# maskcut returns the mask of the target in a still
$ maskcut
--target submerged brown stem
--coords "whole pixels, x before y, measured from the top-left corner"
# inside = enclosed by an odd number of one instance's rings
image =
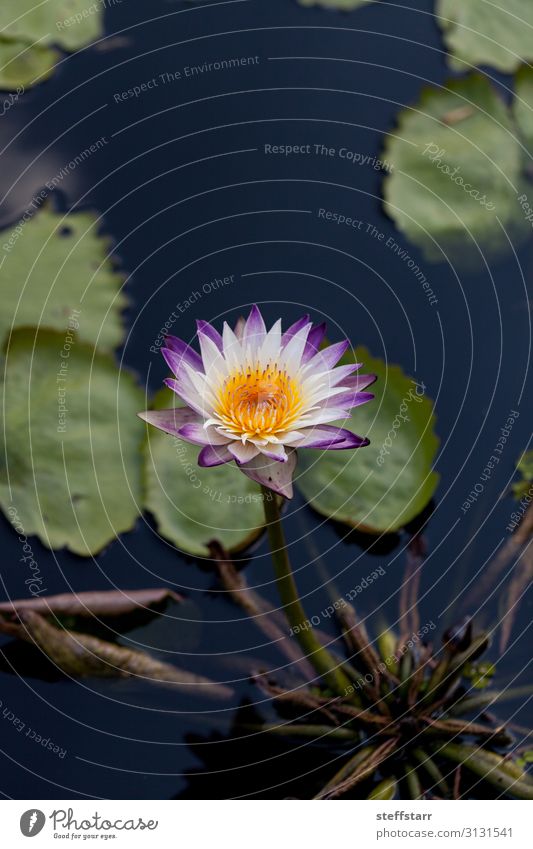
[[[500,575],[510,563],[512,559],[516,557],[522,548],[533,534],[533,500],[529,505],[519,525],[512,535],[486,569],[484,574],[476,581],[475,588],[465,596],[463,606],[468,607],[476,606],[486,600]]]
[[[0,631],[36,645],[58,669],[68,676],[78,677],[136,678],[149,683],[176,687],[189,693],[196,691],[204,695],[222,699],[230,699],[234,692],[227,686],[154,659],[145,652],[110,643],[90,635],[55,627],[35,611],[27,610],[19,613],[19,623],[6,623],[0,616]]]
[[[333,799],[345,794],[359,783],[373,774],[398,746],[398,738],[393,738],[372,749],[364,749],[357,753],[334,778],[323,789],[315,798],[320,799]]]

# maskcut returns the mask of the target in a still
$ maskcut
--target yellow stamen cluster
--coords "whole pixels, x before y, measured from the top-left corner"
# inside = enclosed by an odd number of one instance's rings
[[[276,365],[268,365],[264,368],[256,365],[235,373],[226,379],[219,393],[216,412],[225,428],[232,433],[245,438],[256,438],[267,439],[287,430],[300,414],[303,406],[303,401],[299,384],[283,370]]]

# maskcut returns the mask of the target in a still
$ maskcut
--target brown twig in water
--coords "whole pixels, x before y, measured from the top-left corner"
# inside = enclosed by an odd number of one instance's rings
[[[76,678],[94,677],[105,678],[137,678],[150,683],[175,687],[189,693],[195,691],[216,699],[230,699],[234,695],[231,688],[190,672],[179,669],[168,663],[159,661],[143,651],[132,649],[106,641],[90,635],[56,627],[34,610],[27,610],[19,612],[18,623],[8,622],[0,615],[0,631],[37,646],[57,668],[67,675]]]
[[[426,545],[422,535],[414,535],[408,543],[406,551],[406,565],[403,580],[399,603],[399,620],[400,636],[398,646],[403,647],[408,639],[417,632],[420,626],[420,620],[418,610],[418,597],[422,571],[422,567],[426,554]]]
[[[43,615],[91,617],[106,616],[113,617],[133,612],[138,609],[156,607],[164,604],[168,599],[179,603],[183,601],[182,597],[168,588],[151,588],[138,590],[95,591],[63,594],[14,600],[0,603],[0,613],[17,615],[18,611],[30,610]]]
[[[533,534],[533,500],[528,507],[519,525],[510,538],[503,546],[487,568],[484,574],[476,582],[475,588],[465,597],[463,604],[466,607],[476,606],[485,600],[490,594],[498,578],[513,558],[517,556],[523,546]]]
[[[518,612],[520,601],[527,588],[533,579],[533,549],[530,543],[518,559],[513,569],[514,574],[505,597],[505,611],[502,615],[501,620],[502,622],[501,627],[499,648],[502,654],[505,650],[509,641],[516,616]]]
[[[457,766],[454,775],[453,792],[453,796],[454,800],[460,800],[461,798],[460,790],[461,776],[461,766]]]

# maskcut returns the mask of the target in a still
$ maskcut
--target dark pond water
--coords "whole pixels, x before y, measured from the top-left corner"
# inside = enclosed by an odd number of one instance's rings
[[[105,136],[106,145],[66,179],[56,203],[62,208],[91,207],[102,213],[102,228],[116,241],[116,256],[129,274],[130,326],[123,360],[156,390],[165,375],[164,363],[149,349],[168,315],[206,282],[235,274],[234,283],[207,294],[181,313],[174,332],[191,339],[196,318],[220,319],[257,300],[271,320],[283,309],[289,319],[306,309],[329,320],[336,336],[345,335],[423,381],[436,403],[441,450],[436,466],[442,477],[426,532],[429,553],[422,580],[421,619],[443,628],[455,620],[463,591],[505,537],[513,502],[504,493],[518,457],[529,441],[531,413],[524,390],[530,343],[526,288],[532,269],[531,243],[479,272],[463,272],[452,255],[448,265],[428,265],[412,245],[408,248],[430,281],[439,303],[432,306],[407,266],[370,234],[325,222],[316,214],[321,207],[356,217],[403,242],[381,208],[381,172],[327,156],[284,157],[264,154],[264,144],[319,144],[377,157],[401,107],[415,102],[424,83],[442,83],[448,75],[430,0],[375,4],[350,15],[302,9],[291,0],[251,0],[195,8],[180,2],[125,0],[109,6],[106,21],[110,50],[91,48],[66,58],[53,78],[29,93],[1,120],[3,202],[0,224],[15,222],[47,179],[91,143]],[[0,699],[21,721],[65,750],[64,758],[54,755],[5,722],[0,722],[2,761],[0,791],[14,798],[94,797],[117,798],[228,797],[259,794],[268,797],[304,794],[327,770],[330,753],[305,746],[258,742],[257,749],[230,742],[238,708],[259,699],[237,662],[251,655],[275,665],[280,659],[238,611],[218,594],[210,564],[193,562],[159,538],[148,518],[92,562],[32,543],[49,592],[169,585],[189,600],[135,638],[175,652],[176,663],[223,680],[241,679],[232,704],[222,706],[128,683],[58,680],[31,651],[7,644],[0,668]],[[387,573],[362,596],[362,612],[394,621],[404,563],[403,536],[370,547],[364,538],[344,539],[342,530],[322,521],[297,496],[286,517],[291,552],[309,615],[322,610],[329,598],[306,537],[323,555],[340,594],[348,591],[380,564]],[[523,637],[500,661],[501,682],[527,683],[531,597],[521,607],[512,638]],[[1,522],[3,596],[16,598],[25,594],[18,539],[6,521]],[[478,480],[511,410],[520,411],[499,466],[473,508],[464,515],[461,506]],[[277,599],[264,541],[246,568],[246,578],[272,600]],[[183,68],[233,57],[251,57],[242,68],[184,76]],[[159,82],[140,95],[120,100],[116,95],[154,79]],[[481,625],[496,615],[497,599],[490,599],[477,614]],[[523,707],[517,715],[521,725],[533,722],[533,710]]]

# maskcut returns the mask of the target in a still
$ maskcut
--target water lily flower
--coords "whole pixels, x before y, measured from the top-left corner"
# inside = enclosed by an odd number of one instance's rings
[[[321,349],[326,325],[313,326],[308,316],[304,316],[283,332],[280,319],[268,331],[258,306],[253,306],[247,320],[240,318],[234,330],[225,322],[222,334],[206,321],[197,322],[200,353],[176,337],[168,336],[162,354],[174,376],[164,381],[186,405],[174,409],[139,413],[141,418],[163,431],[202,447],[198,457],[199,466],[210,467],[234,461],[243,473],[264,486],[288,498],[292,497],[292,479],[296,463],[296,449],[309,448],[328,450],[354,449],[367,445],[369,441],[334,423],[349,418],[352,409],[371,400],[374,396],[364,390],[375,381],[375,375],[357,375],[360,364],[337,365],[350,343],[346,340]]]

